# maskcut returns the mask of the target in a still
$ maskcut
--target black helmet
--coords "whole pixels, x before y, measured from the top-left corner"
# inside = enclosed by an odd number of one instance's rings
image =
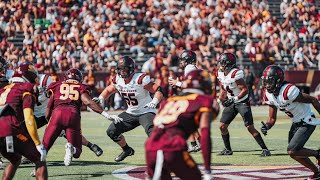
[[[122,78],[128,78],[133,72],[134,74],[135,67],[135,63],[133,59],[131,57],[127,56],[124,56],[120,58],[117,64],[118,75]],[[128,68],[127,73],[128,74],[124,76],[122,75],[121,74],[120,70],[126,68],[126,67]]]
[[[268,65],[270,66],[266,67],[264,71],[263,70],[262,83],[263,87],[266,88],[269,93],[274,93],[279,92],[280,89],[284,81],[284,71],[279,66],[273,65]]]
[[[180,61],[185,61],[187,65],[188,64],[192,64],[196,63],[197,59],[195,52],[194,52],[190,50],[186,50],[182,52],[179,58]]]
[[[229,71],[233,68],[236,67],[236,63],[237,59],[235,55],[232,53],[223,53],[219,56],[218,61],[220,64],[220,68],[222,72]]]

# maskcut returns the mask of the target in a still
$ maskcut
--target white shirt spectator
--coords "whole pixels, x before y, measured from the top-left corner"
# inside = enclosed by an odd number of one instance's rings
[[[213,27],[211,28],[210,29],[210,33],[213,37],[217,39],[221,37],[221,33],[220,30],[214,27]]]
[[[286,12],[287,7],[288,9],[288,5],[287,0],[283,0],[283,2],[281,2],[280,7],[280,12],[281,14],[285,14]]]
[[[303,62],[303,49],[301,46],[295,53],[293,60],[295,63],[295,64],[299,65],[298,64]]]

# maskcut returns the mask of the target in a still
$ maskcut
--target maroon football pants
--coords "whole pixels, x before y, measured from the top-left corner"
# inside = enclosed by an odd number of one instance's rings
[[[59,106],[53,110],[52,115],[44,134],[43,140],[43,144],[47,151],[49,151],[55,141],[60,134],[62,130],[65,130],[66,134],[66,138],[68,142],[72,144],[76,149],[76,153],[72,156],[75,158],[79,158],[82,151],[82,144],[81,125],[81,121],[80,123],[81,118],[80,113],[75,107],[71,106]]]
[[[162,166],[161,172],[161,180],[170,180],[172,179],[170,174],[171,172],[175,173],[176,176],[182,179],[202,180],[201,179],[201,173],[197,166],[195,162],[192,158],[187,151],[163,151],[163,157],[164,157],[162,165],[159,164],[160,162],[157,163],[161,166]],[[155,170],[157,162],[157,158],[159,162],[159,156],[157,157],[157,151],[147,151],[146,154],[147,168],[147,172],[149,177],[153,177],[155,174]]]

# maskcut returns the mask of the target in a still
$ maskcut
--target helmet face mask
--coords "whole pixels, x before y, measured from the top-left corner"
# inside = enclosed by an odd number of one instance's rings
[[[126,78],[130,77],[130,75],[134,73],[135,67],[135,63],[133,59],[131,57],[127,56],[124,56],[118,61],[117,66],[118,75],[122,78]]]
[[[229,71],[235,67],[236,67],[236,56],[234,54],[230,53],[223,53],[219,56],[218,61],[220,65],[220,69],[222,72],[226,72]]]
[[[284,73],[282,69],[279,66],[271,65],[264,70],[262,80],[262,84],[263,86],[269,93],[276,94],[279,92],[282,85],[284,81]]]
[[[75,80],[79,82],[82,82],[83,80],[83,76],[81,71],[77,69],[73,68],[71,69],[70,69],[66,72],[64,76],[65,80]]]
[[[184,67],[188,65],[189,64],[195,64],[197,62],[197,58],[195,52],[188,50],[186,50],[182,52],[179,58],[180,63],[179,63],[181,67]]]

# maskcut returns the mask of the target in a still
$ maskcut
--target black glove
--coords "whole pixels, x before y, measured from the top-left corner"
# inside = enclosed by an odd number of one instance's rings
[[[224,107],[228,107],[234,103],[234,98],[230,98],[222,102],[222,104]]]
[[[262,127],[261,126],[261,131],[264,135],[265,137],[267,135],[267,131],[270,129],[268,125],[267,127],[267,123],[266,125],[263,121],[261,121]]]

